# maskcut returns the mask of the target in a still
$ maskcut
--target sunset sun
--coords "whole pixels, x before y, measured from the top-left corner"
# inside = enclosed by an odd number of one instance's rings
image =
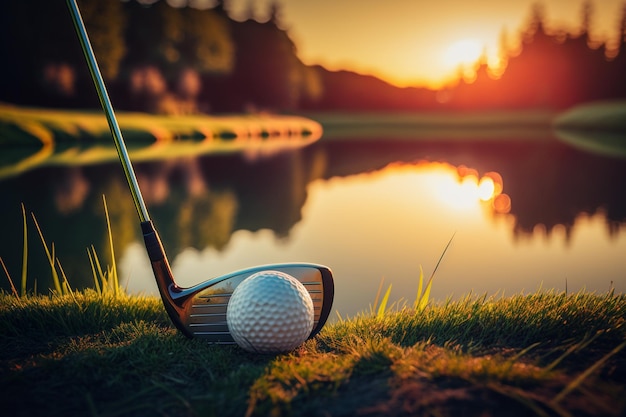
[[[483,46],[477,39],[462,39],[451,44],[446,48],[444,49],[442,58],[445,66],[451,69],[456,69],[461,65],[466,66],[470,65],[477,61],[483,52]]]

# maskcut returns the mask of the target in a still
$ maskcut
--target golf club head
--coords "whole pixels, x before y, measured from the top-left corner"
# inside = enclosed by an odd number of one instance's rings
[[[235,343],[229,331],[226,320],[226,314],[229,300],[236,287],[247,278],[257,272],[271,270],[283,272],[292,276],[301,282],[311,295],[314,307],[314,326],[308,338],[312,338],[319,333],[326,322],[331,311],[334,295],[334,283],[331,270],[325,266],[309,263],[296,263],[265,265],[250,268],[214,278],[189,288],[181,288],[175,282],[159,237],[151,222],[143,222],[141,226],[155,277],[164,305],[172,321],[180,331],[190,338],[201,338],[211,343],[222,344],[231,344]]]

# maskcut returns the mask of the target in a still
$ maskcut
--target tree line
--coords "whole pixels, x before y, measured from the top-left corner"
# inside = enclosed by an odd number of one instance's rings
[[[79,0],[79,6],[115,108],[168,114],[265,109],[294,109],[305,96],[314,96],[319,86],[315,83],[314,72],[298,59],[295,46],[285,30],[278,28],[278,8],[274,6],[270,20],[262,23],[250,18],[242,23],[229,18],[221,1],[213,9],[177,8],[162,0],[146,5],[145,1]],[[3,3],[0,18],[0,55],[4,64],[0,81],[0,100],[17,104],[74,108],[98,105],[83,55],[64,1],[34,0],[27,2],[11,0]]]
[[[496,75],[483,59],[477,62],[470,80],[460,70],[458,83],[437,91],[424,88],[399,88],[374,77],[346,71],[329,71],[320,66],[306,66],[298,57],[296,46],[280,24],[278,3],[272,3],[269,20],[260,22],[251,17],[242,22],[231,19],[220,0],[214,8],[173,7],[165,0],[145,1],[79,0],[79,5],[115,107],[124,110],[171,114],[272,110],[277,111],[322,110],[397,110],[505,108],[564,108],[584,101],[626,97],[626,2],[619,23],[617,45],[610,47],[605,43],[593,45],[589,37],[589,26],[593,16],[593,2],[584,3],[579,31],[546,30],[542,6],[537,5],[532,9],[530,21],[521,34],[522,50],[515,52],[503,45],[501,55],[507,66]],[[0,16],[0,56],[4,64],[0,78],[0,100],[21,105],[73,108],[98,107],[98,101],[65,2],[44,0],[11,0],[2,4]]]

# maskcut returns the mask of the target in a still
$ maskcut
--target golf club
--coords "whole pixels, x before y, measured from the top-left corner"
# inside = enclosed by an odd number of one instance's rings
[[[244,279],[257,272],[269,270],[281,271],[298,279],[305,287],[311,296],[314,306],[314,326],[308,338],[314,337],[324,325],[330,313],[334,296],[334,283],[331,270],[325,266],[308,263],[299,263],[264,265],[251,268],[214,278],[189,288],[182,288],[176,284],[161,241],[150,218],[144,201],[111,103],[81,16],[76,0],[66,0],[94,83],[111,131],[117,150],[140,220],[146,248],[161,297],[166,310],[175,326],[186,336],[202,338],[212,343],[229,344],[234,343],[226,322],[226,313],[229,300],[234,290]]]

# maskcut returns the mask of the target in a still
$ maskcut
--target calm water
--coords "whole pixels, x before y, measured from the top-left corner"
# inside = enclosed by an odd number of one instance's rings
[[[626,160],[595,155],[572,148],[548,134],[534,139],[401,140],[370,140],[321,141],[306,148],[259,159],[244,155],[208,156],[135,164],[136,171],[153,219],[163,239],[177,279],[184,287],[233,270],[259,264],[290,261],[307,261],[325,264],[334,270],[336,282],[335,310],[347,317],[370,308],[382,278],[386,286],[392,284],[392,299],[414,300],[420,264],[428,277],[451,236],[456,235],[437,273],[431,296],[437,301],[469,294],[506,295],[540,289],[608,291],[626,291]],[[49,284],[49,268],[30,213],[34,213],[50,246],[53,241],[56,255],[74,288],[92,285],[87,249],[92,243],[105,263],[108,256],[102,195],[106,194],[120,276],[131,293],[157,293],[140,235],[137,217],[118,163],[96,165],[45,167],[0,179],[2,241],[0,254],[14,280],[20,280],[23,228],[20,202],[25,204],[28,219],[29,265],[29,288],[37,281],[39,292]]]

